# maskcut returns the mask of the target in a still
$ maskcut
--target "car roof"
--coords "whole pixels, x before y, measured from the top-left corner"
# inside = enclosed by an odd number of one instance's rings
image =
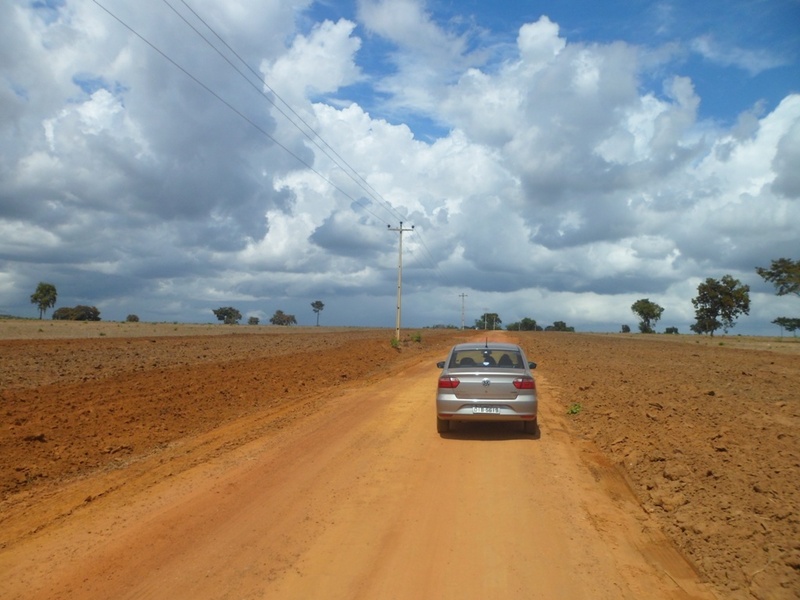
[[[455,345],[452,349],[453,351],[474,350],[481,350],[485,349],[496,350],[519,351],[520,349],[519,345],[497,342],[472,342],[470,343],[462,343]]]

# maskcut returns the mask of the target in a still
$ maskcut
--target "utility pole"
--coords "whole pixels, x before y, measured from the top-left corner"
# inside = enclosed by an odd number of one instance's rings
[[[465,318],[464,299],[468,296],[464,293],[463,292],[460,296],[462,300],[461,319],[461,330],[464,330],[465,326]]]
[[[413,231],[414,227],[413,225],[409,228],[403,228],[403,223],[401,220],[399,228],[393,228],[389,225],[386,227],[391,231],[395,231],[399,233],[399,247],[398,270],[397,294],[396,327],[395,338],[399,343],[400,339],[401,311],[402,287],[402,249],[403,231]]]

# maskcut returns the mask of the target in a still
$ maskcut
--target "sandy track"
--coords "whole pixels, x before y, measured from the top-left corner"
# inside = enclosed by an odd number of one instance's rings
[[[329,398],[301,408],[308,414],[231,451],[211,453],[217,458],[171,476],[169,462],[163,455],[145,460],[138,471],[148,478],[137,485],[113,480],[121,474],[109,473],[96,482],[99,499],[0,556],[5,598],[588,598],[715,598],[636,502],[619,472],[587,441],[577,442],[570,435],[555,391],[541,374],[538,383],[542,395],[541,438],[535,439],[507,426],[464,425],[444,438],[436,434],[431,400],[441,349],[420,354],[394,377],[339,391]],[[279,415],[249,415],[192,442],[225,448],[225,438],[262,425],[258,419],[280,419]],[[173,459],[196,451],[190,445],[171,448]],[[102,495],[103,489],[129,485],[130,493]],[[129,469],[125,476],[135,480],[137,469]]]

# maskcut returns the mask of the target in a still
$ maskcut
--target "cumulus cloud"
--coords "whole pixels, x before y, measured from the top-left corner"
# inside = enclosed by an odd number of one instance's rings
[[[773,190],[784,198],[796,200],[800,199],[800,171],[797,167],[800,163],[800,121],[792,118],[796,114],[788,104],[796,104],[800,101],[800,97],[794,96],[786,101],[781,108],[786,110],[787,115],[786,123],[781,124],[778,130],[779,139],[777,143],[775,156],[773,160],[772,167],[775,173],[775,178],[773,182]]]
[[[427,70],[441,70],[448,67],[450,62],[460,60],[466,50],[466,39],[462,36],[449,33],[432,21],[431,15],[424,10],[423,4],[414,0],[359,0],[358,5],[358,16],[368,30],[396,44],[401,52],[397,57],[417,66],[424,64],[430,65]]]
[[[308,97],[332,92],[357,81],[361,78],[360,70],[354,61],[354,56],[360,46],[360,40],[352,35],[355,24],[345,20],[341,20],[336,23],[326,21],[314,27],[310,35],[297,35],[287,52],[270,63],[264,64],[262,68],[266,82],[270,82],[270,87],[279,92],[285,101],[291,105],[296,105],[304,101]]]
[[[150,319],[213,321],[210,309],[234,303],[244,312],[268,318],[276,308],[302,317],[310,301],[323,299],[330,324],[393,325],[399,221],[415,229],[404,234],[405,316],[411,324],[456,323],[463,292],[477,318],[485,307],[509,322],[528,316],[546,324],[561,319],[583,328],[615,328],[632,318],[629,306],[645,296],[666,307],[665,319],[688,330],[697,282],[729,273],[757,286],[754,267],[796,252],[800,186],[800,96],[789,93],[777,106],[750,106],[731,127],[699,117],[703,100],[691,77],[665,59],[653,62],[654,49],[623,41],[577,42],[547,15],[519,24],[506,42],[476,48],[476,31],[441,21],[420,1],[361,0],[353,19],[311,19],[311,2],[197,2],[192,11],[146,11],[122,2],[106,2],[128,28],[86,0],[70,0],[48,7],[18,1],[0,25],[0,54],[5,64],[0,86],[0,312],[23,313],[37,280],[53,281],[65,302],[97,305],[107,319],[133,312]],[[755,73],[774,65],[765,54],[733,54],[731,60]],[[699,38],[690,49],[718,62],[722,56],[713,38]],[[417,117],[438,124],[437,134],[414,130]],[[247,63],[243,65],[218,38],[227,41]],[[206,42],[186,26],[183,18],[205,33]],[[374,68],[376,51],[390,70]]]

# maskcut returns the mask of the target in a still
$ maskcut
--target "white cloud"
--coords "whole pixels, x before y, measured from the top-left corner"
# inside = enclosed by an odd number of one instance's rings
[[[536,71],[550,63],[566,47],[566,41],[559,37],[559,27],[546,16],[542,16],[537,22],[525,24],[520,28],[517,42],[522,60],[528,70]]]
[[[169,11],[142,11],[136,5],[108,2],[123,19],[216,93],[216,98],[90,2],[73,0],[46,15],[19,0],[0,30],[0,57],[7,60],[0,83],[0,271],[0,311],[23,312],[37,280],[55,281],[64,302],[97,304],[108,319],[134,312],[143,318],[214,320],[209,309],[237,301],[243,313],[268,316],[277,308],[302,315],[312,300],[323,299],[331,324],[393,325],[398,236],[386,226],[416,225],[405,237],[405,319],[418,325],[458,321],[461,292],[469,294],[470,313],[499,312],[507,324],[528,315],[545,324],[561,319],[581,328],[615,328],[635,321],[628,307],[644,296],[666,307],[664,321],[687,330],[692,316],[690,300],[700,280],[729,273],[756,287],[754,267],[797,252],[799,209],[800,96],[788,94],[779,106],[755,105],[732,128],[699,119],[703,99],[692,80],[667,60],[651,61],[653,50],[623,42],[574,42],[547,16],[517,27],[501,47],[479,46],[475,30],[457,30],[419,2],[361,1],[355,21],[308,20],[310,2],[200,2],[195,8],[337,152],[324,153],[266,101],[254,76],[247,82]],[[766,292],[759,295],[758,320],[786,306]],[[431,139],[415,136],[414,119],[428,119],[444,128]]]
[[[711,35],[704,35],[694,39],[691,44],[691,49],[710,62],[725,66],[733,66],[743,69],[751,75],[756,75],[764,71],[780,66],[786,61],[764,50],[750,50],[743,48],[721,44]]]
[[[457,78],[464,69],[482,62],[485,58],[482,52],[470,52],[470,32],[453,32],[433,20],[424,3],[418,0],[358,0],[358,18],[368,32],[382,37],[393,46],[388,57],[395,70],[375,82],[376,91],[388,98],[382,103],[385,110],[402,118],[416,114],[433,114],[442,100],[443,86]]]
[[[773,190],[785,198],[797,201],[800,197],[800,155],[800,120],[798,116],[800,101],[800,96],[792,96],[784,101],[774,114],[783,121],[776,129],[778,137],[775,154],[772,164],[775,174],[773,185]]]
[[[275,60],[262,65],[265,79],[271,88],[277,91],[288,104],[296,105],[304,101],[305,97],[328,93],[358,81],[361,77],[360,70],[353,60],[360,46],[360,39],[351,36],[356,24],[345,20],[341,20],[336,23],[326,21],[316,26],[308,36],[297,35],[288,51]]]
[[[424,60],[434,68],[446,66],[448,62],[458,59],[465,52],[466,44],[463,37],[447,33],[440,26],[433,22],[430,15],[423,8],[423,3],[417,0],[359,0],[358,5],[359,18],[369,30],[395,43],[403,51]],[[415,60],[415,64],[419,65],[423,60]]]

